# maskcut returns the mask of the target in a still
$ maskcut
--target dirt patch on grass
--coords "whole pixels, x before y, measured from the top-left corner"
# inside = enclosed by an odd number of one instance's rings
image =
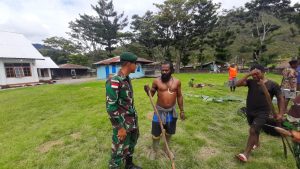
[[[146,116],[147,119],[152,121],[153,116],[154,112],[148,112]]]
[[[219,154],[219,152],[216,148],[210,147],[202,147],[199,151],[198,150],[197,159],[202,160],[206,160],[218,154]]]
[[[62,145],[64,144],[63,141],[59,140],[54,140],[56,141],[50,141],[46,142],[43,144],[39,146],[37,150],[41,153],[45,153],[49,151],[52,147]]]
[[[75,133],[74,133],[70,135],[73,139],[77,140],[81,138],[81,133],[79,132]]]
[[[215,146],[216,145],[215,141],[207,137],[205,134],[201,133],[196,133],[194,136],[197,138],[205,140],[205,141],[207,144]]]

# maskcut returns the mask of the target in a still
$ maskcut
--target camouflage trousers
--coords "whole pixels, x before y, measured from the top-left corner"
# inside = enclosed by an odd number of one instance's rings
[[[119,169],[123,161],[127,158],[132,156],[134,152],[134,149],[138,139],[139,135],[139,131],[138,129],[132,130],[134,131],[127,132],[127,134],[126,138],[122,141],[119,140],[117,136],[118,132],[119,131],[115,128],[113,129],[112,144],[112,151],[111,158],[109,162],[109,168],[112,169]]]
[[[293,142],[293,148],[295,160],[296,160],[297,168],[300,169],[300,144],[296,142]]]

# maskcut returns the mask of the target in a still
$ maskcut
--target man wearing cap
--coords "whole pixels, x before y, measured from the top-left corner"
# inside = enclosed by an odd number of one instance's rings
[[[251,72],[241,79],[237,81],[236,85],[237,87],[244,86],[248,86],[248,92],[246,104],[246,108],[247,120],[250,126],[248,140],[247,145],[243,153],[241,153],[236,156],[239,160],[243,162],[247,162],[251,151],[259,146],[259,137],[260,131],[266,122],[268,118],[271,113],[271,108],[269,104],[266,96],[263,89],[262,85],[265,85],[272,100],[273,96],[276,96],[278,102],[278,106],[279,112],[275,117],[276,120],[281,121],[284,113],[284,99],[281,92],[280,87],[277,83],[267,79],[264,75],[265,71],[264,67],[260,65],[253,65],[250,70]],[[252,80],[247,78],[252,77]]]
[[[121,64],[121,68],[117,74],[107,80],[106,87],[106,108],[110,118],[113,127],[112,144],[112,151],[111,158],[109,162],[109,169],[119,169],[123,160],[126,160],[125,169],[141,169],[141,167],[136,166],[133,162],[133,152],[139,136],[138,121],[137,113],[134,106],[133,90],[129,76],[130,73],[134,73],[136,69],[137,56],[132,53],[128,52],[123,52],[120,57]]]
[[[281,85],[281,89],[285,99],[285,108],[287,111],[288,104],[290,99],[294,99],[296,97],[297,83],[297,72],[296,70],[298,61],[294,59],[292,59],[289,63],[290,67],[284,69],[282,73],[283,76]]]

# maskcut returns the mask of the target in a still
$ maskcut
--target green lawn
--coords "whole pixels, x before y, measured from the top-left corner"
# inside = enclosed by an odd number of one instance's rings
[[[79,84],[65,85],[48,85],[0,91],[0,168],[9,168],[13,169],[22,168],[60,168],[105,169],[110,156],[111,138],[111,126],[105,108],[105,94],[104,81],[96,81]],[[171,148],[175,153],[176,168],[181,169],[220,169],[238,168],[255,169],[286,169],[296,168],[290,152],[287,161],[283,155],[281,139],[262,134],[261,140],[261,148],[255,151],[246,165],[235,160],[234,155],[242,151],[246,143],[248,132],[247,121],[236,113],[237,109],[244,106],[245,102],[228,102],[222,103],[206,102],[201,99],[190,95],[206,95],[219,97],[224,96],[233,96],[246,99],[246,88],[238,88],[235,93],[230,93],[228,88],[223,86],[228,74],[178,74],[174,75],[181,80],[183,93],[189,95],[184,97],[184,104],[187,120],[183,122],[178,121],[177,132],[173,138]],[[143,90],[143,84],[152,84],[152,79],[138,79],[133,81],[136,107],[138,112],[141,135],[135,152],[134,161],[146,169],[161,169],[170,168],[170,162],[165,157],[161,157],[157,161],[153,161],[148,158],[148,154],[151,144],[151,121],[147,116],[152,110],[150,103]],[[198,82],[210,83],[216,85],[213,87],[206,87],[202,89],[188,88],[188,80],[193,77]],[[270,78],[280,82],[280,76],[269,75]]]

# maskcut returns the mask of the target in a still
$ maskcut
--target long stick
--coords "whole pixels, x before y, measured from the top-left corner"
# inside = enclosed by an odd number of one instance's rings
[[[270,125],[266,124],[263,125],[274,128],[277,132],[286,136],[292,136],[292,133],[291,132],[280,127]]]
[[[148,90],[148,95],[152,106],[156,115],[157,115],[159,122],[162,133],[162,136],[167,150],[170,161],[171,159],[172,165],[172,169],[175,169],[175,163],[173,159],[168,145],[165,134],[166,133],[162,123],[162,121],[158,113],[158,111],[155,105],[154,104],[152,96],[150,90]]]
[[[277,114],[276,113],[276,111],[272,102],[271,97],[269,93],[267,88],[266,87],[264,83],[265,82],[261,80],[261,83],[260,83],[263,90],[265,96],[267,100],[267,102],[271,110],[273,115]],[[284,140],[285,136],[284,134],[283,136],[283,134],[279,132],[282,140],[284,150],[284,154],[287,159],[287,150],[286,145]],[[279,122],[278,125],[279,126],[281,126]]]
[[[266,126],[274,128],[277,132],[283,135],[293,137],[293,136],[291,132],[280,127],[272,126],[273,125],[263,124]],[[285,139],[287,143],[289,148],[293,155],[294,155],[294,153],[293,149],[292,149],[290,144],[286,137],[285,138]]]
[[[265,85],[264,82],[262,82],[260,83],[263,90],[265,96],[267,100],[267,102],[271,110],[273,115],[277,114],[276,113],[274,106],[272,102],[271,97],[268,91],[268,90]]]

